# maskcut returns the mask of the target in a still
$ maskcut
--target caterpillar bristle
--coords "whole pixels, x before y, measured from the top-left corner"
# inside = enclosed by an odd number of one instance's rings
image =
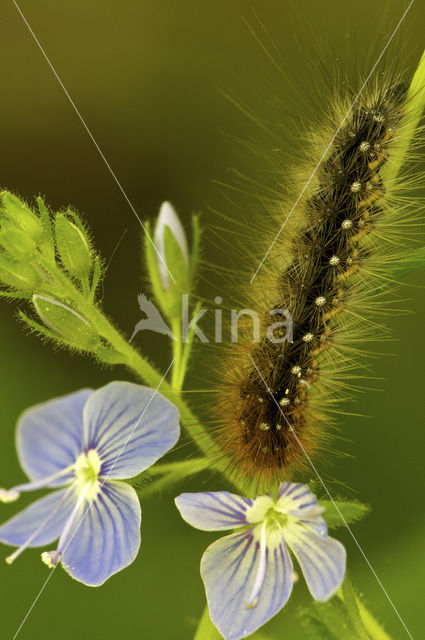
[[[335,405],[358,390],[351,377],[363,355],[374,356],[358,346],[368,340],[387,339],[386,329],[378,316],[389,312],[381,296],[396,286],[389,269],[406,258],[421,220],[411,209],[407,189],[417,184],[417,177],[402,172],[402,179],[386,178],[385,168],[393,163],[402,147],[406,116],[406,85],[397,74],[382,74],[355,100],[352,96],[337,98],[328,122],[308,132],[310,151],[297,179],[287,178],[275,201],[268,206],[268,222],[276,222],[275,235],[285,219],[284,228],[277,238],[271,237],[272,251],[249,287],[248,298],[243,304],[257,310],[261,324],[261,340],[253,345],[251,326],[239,333],[240,339],[220,360],[220,400],[217,411],[216,440],[229,460],[229,473],[261,486],[306,470],[317,451],[326,446],[334,424]],[[273,342],[266,337],[276,319],[268,313],[274,309],[288,309],[293,320],[292,341]],[[287,181],[304,184],[316,166],[314,177],[288,219],[293,203],[284,194],[289,192]],[[332,144],[321,161],[321,154],[330,139]],[[267,240],[263,238],[262,248],[267,251]]]

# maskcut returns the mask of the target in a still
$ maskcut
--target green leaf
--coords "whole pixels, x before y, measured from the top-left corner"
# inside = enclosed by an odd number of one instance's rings
[[[302,607],[297,614],[308,635],[313,640],[390,640],[389,636],[376,620],[357,595],[348,578],[346,578],[339,592],[326,603],[312,602],[309,607]]]
[[[78,349],[86,351],[93,351],[99,344],[99,337],[95,330],[88,320],[75,310],[59,301],[47,296],[35,294],[32,299],[36,311],[43,323],[57,336]]]
[[[29,263],[19,262],[16,262],[0,251],[0,282],[21,292],[31,292],[42,283],[40,276],[33,267]]]
[[[382,178],[386,181],[394,181],[404,164],[409,149],[425,108],[425,51],[414,74],[408,90],[404,106],[404,114],[400,136],[401,141],[397,141],[394,150],[395,153],[393,162],[386,165],[381,172]]]
[[[97,288],[100,282],[102,275],[102,261],[99,256],[95,254],[93,260],[93,271],[90,288],[90,293],[92,301],[95,297]]]
[[[164,250],[167,267],[173,275],[175,282],[170,283],[170,287],[178,287],[183,294],[188,291],[189,280],[188,279],[188,268],[186,260],[182,250],[173,233],[169,226],[165,226],[164,231]]]
[[[323,516],[329,528],[334,528],[348,524],[357,522],[363,519],[372,510],[369,506],[357,501],[334,500],[334,501],[324,499],[319,501],[320,506],[324,507]]]
[[[17,228],[24,232],[32,239],[36,240],[43,234],[43,227],[39,218],[21,199],[10,192],[5,190],[0,193],[0,199],[2,207],[1,216],[7,218],[8,222],[12,223]]]
[[[11,300],[16,299],[24,300],[28,300],[32,297],[30,293],[25,294],[24,292],[16,292],[12,291],[0,290],[0,298],[3,298]]]
[[[202,230],[200,224],[200,216],[195,213],[192,217],[192,241],[190,257],[189,271],[189,275],[190,285],[192,286],[196,273],[197,266],[199,261],[201,241]]]
[[[42,197],[39,195],[36,199],[40,215],[40,219],[43,226],[44,232],[43,237],[40,241],[40,247],[43,252],[50,260],[53,264],[55,261],[55,251],[53,235],[52,223],[49,211]]]
[[[71,342],[65,338],[58,337],[57,334],[52,331],[45,326],[37,322],[22,311],[18,311],[18,316],[23,323],[34,332],[38,334],[42,340],[48,340],[57,345],[75,350],[78,350],[74,343]]]
[[[182,388],[187,369],[195,335],[195,332],[192,327],[189,331],[186,341],[184,345],[183,353],[180,365],[180,371],[178,372],[179,378],[177,388]],[[202,303],[199,301],[195,306],[192,316],[192,318],[196,316],[201,309]]]
[[[307,633],[312,640],[373,640],[362,625],[358,610],[353,610],[346,606],[342,600],[335,595],[332,599],[325,603],[312,603],[309,609],[303,608],[299,613],[301,624]]]
[[[92,260],[90,246],[87,238],[79,226],[75,224],[63,214],[57,213],[55,220],[55,232],[57,251],[64,267],[71,275],[87,283],[91,270],[91,266]]]
[[[163,312],[168,316],[169,307],[168,292],[165,292],[163,288],[159,272],[157,255],[151,237],[151,230],[149,222],[144,222],[145,231],[142,236],[144,244],[144,250],[147,268],[153,293]]]

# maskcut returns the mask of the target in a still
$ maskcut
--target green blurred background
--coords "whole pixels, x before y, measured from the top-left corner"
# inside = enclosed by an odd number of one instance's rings
[[[247,140],[258,132],[220,92],[233,91],[261,117],[268,117],[269,108],[265,77],[274,70],[244,21],[260,31],[255,11],[279,47],[282,67],[295,81],[294,88],[275,73],[275,93],[282,98],[298,91],[308,94],[316,76],[313,41],[318,39],[329,63],[351,50],[352,60],[371,48],[379,52],[407,5],[407,1],[357,0],[349,3],[332,0],[288,2],[284,0],[217,0],[211,3],[194,0],[88,1],[22,0],[20,6],[142,219],[154,216],[162,199],[170,199],[186,219],[190,211],[202,211],[207,230],[205,259],[224,265],[232,228],[213,213],[216,209],[236,219],[245,198],[222,190],[215,181],[230,183],[232,167],[256,173],[256,157],[228,140],[231,135]],[[374,367],[382,393],[365,393],[348,409],[371,417],[340,416],[344,440],[336,445],[344,454],[321,466],[334,491],[343,492],[335,478],[347,488],[345,492],[373,505],[373,513],[354,529],[359,541],[415,639],[422,636],[425,563],[423,476],[424,435],[422,382],[424,353],[423,322],[425,303],[422,287],[408,287],[402,292],[413,315],[390,317],[396,341],[383,348],[395,354],[376,360]],[[142,287],[140,260],[140,227],[11,1],[6,0],[0,10],[1,147],[0,160],[1,184],[28,197],[42,192],[54,208],[71,203],[86,215],[100,250],[110,264],[104,288],[104,306],[129,336],[139,316],[136,297]],[[205,602],[198,568],[201,553],[214,536],[193,531],[178,516],[170,493],[143,502],[143,547],[135,563],[99,589],[91,589],[69,579],[61,569],[54,573],[18,637],[51,639],[136,637],[180,640],[191,638]],[[14,319],[12,305],[0,304],[2,445],[0,451],[1,486],[9,486],[23,479],[14,451],[14,427],[19,413],[32,404],[88,385],[97,386],[126,373],[99,370],[93,363],[51,349],[23,332]],[[12,638],[48,574],[36,550],[27,551],[11,568],[0,562],[0,638]],[[408,637],[351,538],[341,528],[339,536],[347,544],[352,579],[394,638]],[[413,69],[423,49],[425,6],[416,1],[402,27],[405,67]],[[274,637],[305,638],[294,612],[309,597],[301,580],[287,609],[267,627]],[[166,339],[138,335],[138,345],[164,369],[169,361]],[[212,299],[220,285],[210,269],[210,284],[200,283],[203,295]],[[0,505],[1,521],[20,507]],[[416,275],[410,282],[421,285],[424,276]],[[196,490],[200,485],[193,481],[183,488]],[[211,228],[215,224],[223,228],[218,237]],[[197,387],[197,370],[191,380]]]

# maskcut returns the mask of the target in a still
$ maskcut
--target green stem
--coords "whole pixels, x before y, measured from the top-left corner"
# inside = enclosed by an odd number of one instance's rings
[[[197,458],[191,458],[187,460],[157,464],[149,469],[149,475],[152,476],[175,473],[176,472],[181,473],[185,473],[185,475],[190,475],[192,471],[197,472],[202,470],[210,466],[210,461],[205,457],[199,457]]]
[[[195,332],[192,328],[187,336],[187,340],[184,346],[182,358],[180,368],[179,388],[183,387],[184,380],[186,372],[188,366],[189,358],[193,343]],[[195,307],[192,317],[196,317],[201,307],[201,302],[198,302]]]
[[[159,389],[160,393],[170,400],[178,407],[182,423],[188,433],[201,451],[210,458],[212,466],[221,471],[225,469],[226,463],[221,452],[211,436],[201,424],[181,397],[176,391],[150,363],[147,359],[140,355],[115,328],[97,307],[90,306],[87,310],[87,316],[99,334],[107,340],[115,350],[123,356],[122,362],[140,378],[153,387]]]
[[[390,636],[387,633],[383,628],[377,621],[372,614],[366,607],[360,599],[356,597],[356,601],[363,624],[370,636],[374,640],[391,640]]]
[[[182,369],[182,357],[183,353],[182,348],[182,341],[181,318],[179,317],[173,321],[171,325],[172,331],[176,339],[177,340],[173,340],[173,352],[174,360],[172,372],[172,380],[171,385],[173,389],[178,390],[182,388],[183,381],[181,367]]]
[[[135,489],[143,498],[155,494],[159,491],[167,489],[184,479],[196,474],[210,466],[210,461],[205,457],[164,464],[155,465],[131,482]],[[154,475],[152,482],[148,480]]]
[[[67,275],[57,266],[54,270],[54,285],[57,297],[64,299],[65,303],[74,308],[88,320],[101,338],[107,342],[115,353],[113,362],[123,364],[150,386],[158,390],[164,396],[175,404],[179,410],[181,421],[187,432],[204,455],[208,455],[211,461],[211,466],[221,472],[225,469],[226,463],[221,452],[211,436],[183,400],[181,396],[155,367],[133,347],[111,323],[101,310],[76,287],[72,285]],[[46,271],[52,273],[52,264],[45,264]],[[102,355],[99,351],[99,359],[102,360]]]

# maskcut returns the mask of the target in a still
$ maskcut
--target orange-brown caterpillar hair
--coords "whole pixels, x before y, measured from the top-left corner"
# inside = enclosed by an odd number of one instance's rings
[[[221,364],[223,390],[219,411],[217,438],[219,445],[231,461],[231,471],[258,484],[289,476],[293,470],[306,468],[307,460],[321,444],[332,421],[328,415],[349,386],[344,377],[355,365],[360,352],[356,343],[375,333],[379,325],[370,318],[382,305],[378,297],[390,286],[389,270],[410,251],[402,235],[412,223],[404,200],[399,193],[400,181],[386,180],[385,173],[404,138],[406,87],[397,75],[387,76],[381,74],[362,94],[351,108],[353,96],[340,97],[327,125],[321,126],[320,140],[310,131],[311,148],[303,174],[304,184],[312,173],[328,141],[334,139],[326,155],[320,163],[312,181],[275,243],[271,255],[250,287],[251,308],[260,312],[263,338],[255,345],[250,330],[238,345],[234,345]],[[289,310],[293,321],[293,342],[274,343],[266,337],[267,328],[278,320],[268,312],[276,308]],[[294,200],[276,205],[280,220],[276,225],[276,233],[293,205]]]

